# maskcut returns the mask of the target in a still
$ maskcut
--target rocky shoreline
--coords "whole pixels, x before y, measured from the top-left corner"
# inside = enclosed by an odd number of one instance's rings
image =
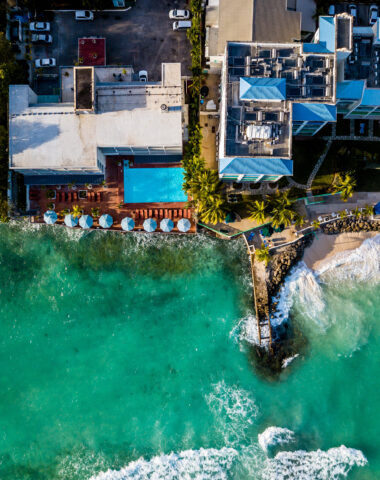
[[[380,231],[380,222],[360,217],[359,218],[353,217],[347,217],[322,225],[321,228],[322,232],[326,234],[336,234],[346,232],[374,231]]]

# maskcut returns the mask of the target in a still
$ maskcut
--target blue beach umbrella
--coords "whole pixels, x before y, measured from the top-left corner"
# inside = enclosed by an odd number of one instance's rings
[[[374,207],[374,213],[375,215],[379,215],[380,213],[380,202],[378,202]]]
[[[145,220],[143,224],[143,227],[146,232],[151,232],[155,231],[157,227],[157,223],[154,219],[150,218],[149,218]]]
[[[67,214],[66,216],[65,214],[64,222],[66,225],[67,226],[72,228],[78,225],[78,218],[75,217],[71,214]]]
[[[49,210],[44,213],[44,220],[47,224],[51,225],[55,223],[56,222],[58,217],[56,212],[52,210]]]
[[[126,231],[130,231],[134,229],[135,223],[132,217],[126,217],[122,219],[121,224],[122,229]]]
[[[168,218],[164,218],[160,223],[160,229],[164,232],[170,232],[174,227],[174,222],[170,219]]]
[[[79,220],[79,225],[84,229],[88,229],[92,227],[93,223],[93,218],[89,215],[82,215]]]
[[[177,226],[178,230],[182,232],[186,232],[191,228],[191,224],[189,220],[184,218],[182,218],[177,222]]]
[[[113,224],[113,218],[108,214],[103,214],[99,219],[99,224],[103,229],[110,228]]]

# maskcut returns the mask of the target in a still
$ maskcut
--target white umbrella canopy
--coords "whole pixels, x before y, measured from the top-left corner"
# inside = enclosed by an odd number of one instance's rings
[[[191,223],[188,219],[182,218],[177,222],[177,226],[178,230],[185,233],[186,232],[191,228]]]
[[[44,213],[44,222],[50,225],[54,224],[57,220],[58,217],[56,212],[52,210],[49,210]]]

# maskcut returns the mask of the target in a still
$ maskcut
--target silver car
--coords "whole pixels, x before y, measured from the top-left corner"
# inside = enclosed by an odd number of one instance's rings
[[[56,65],[56,59],[54,58],[45,58],[41,59],[36,59],[35,62],[35,66],[36,68],[51,67],[55,67]]]
[[[50,30],[50,23],[48,22],[31,22],[29,25],[29,30],[33,32],[49,32]]]

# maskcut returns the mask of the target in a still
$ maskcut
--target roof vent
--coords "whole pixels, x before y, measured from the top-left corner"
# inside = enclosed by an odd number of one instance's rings
[[[165,112],[166,111],[168,110],[168,106],[165,104],[161,104],[161,111]]]

